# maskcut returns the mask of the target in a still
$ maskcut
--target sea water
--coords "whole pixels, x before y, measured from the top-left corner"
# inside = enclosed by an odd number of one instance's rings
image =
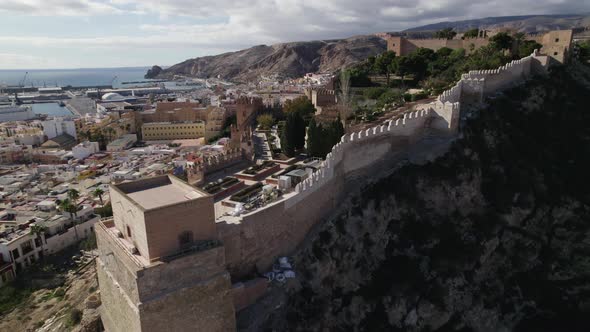
[[[37,103],[33,104],[30,104],[34,113],[37,114],[45,114],[51,117],[54,116],[59,117],[68,116],[72,116],[73,114],[68,108],[60,106],[58,103]]]
[[[25,69],[19,70],[0,70],[0,85],[6,85],[17,86],[21,84],[27,72],[26,79],[24,83],[25,87],[35,86],[35,87],[74,86],[80,87],[87,86],[110,86],[112,81],[115,88],[122,87],[122,82],[139,81],[145,81],[144,76],[150,67],[130,67],[126,68],[106,68],[84,69],[63,69],[41,70],[29,70]],[[115,76],[117,79],[113,82]]]

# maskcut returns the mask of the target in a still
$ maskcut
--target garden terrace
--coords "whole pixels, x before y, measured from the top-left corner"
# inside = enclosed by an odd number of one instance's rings
[[[280,170],[280,165],[274,162],[270,161],[264,161],[262,164],[249,167],[249,168],[235,175],[238,179],[257,181],[266,177]]]
[[[245,203],[246,202],[252,197],[256,195],[257,195],[261,190],[262,192],[263,184],[259,182],[255,184],[243,189],[230,197],[230,200],[237,202]]]
[[[291,171],[296,169],[300,166],[296,165],[291,165],[284,169],[279,173],[275,174],[272,175],[271,178],[277,179],[281,176],[285,175]]]
[[[228,195],[237,191],[238,190],[242,189],[245,185],[243,181],[241,181],[234,177],[226,177],[218,181],[209,183],[201,188],[209,194],[214,195],[214,199],[218,199]]]

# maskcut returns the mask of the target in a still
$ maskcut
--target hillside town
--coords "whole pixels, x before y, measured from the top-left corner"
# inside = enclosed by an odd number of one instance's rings
[[[429,40],[384,33],[387,51],[336,72],[310,73],[298,78],[263,76],[254,82],[231,82],[219,77],[204,79],[178,76],[159,82],[130,83],[120,89],[110,86],[38,88],[22,86],[0,87],[0,287],[10,285],[50,258],[65,254],[62,261],[95,262],[101,303],[100,324],[108,331],[139,331],[188,330],[188,326],[201,325],[204,332],[236,330],[235,313],[258,301],[269,289],[298,277],[289,256],[318,222],[337,206],[351,185],[381,171],[383,161],[392,164],[440,155],[458,135],[462,121],[489,97],[575,57],[574,30],[549,31],[541,35],[517,38],[507,31],[483,31],[438,36]],[[67,111],[65,115],[34,113],[33,104],[56,104]],[[38,327],[49,326],[54,322],[42,321]]]

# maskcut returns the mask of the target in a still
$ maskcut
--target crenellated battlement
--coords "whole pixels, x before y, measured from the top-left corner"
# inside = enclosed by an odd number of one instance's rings
[[[335,173],[334,169],[343,162],[345,154],[355,154],[355,145],[370,141],[379,136],[386,136],[394,140],[398,137],[405,137],[418,136],[424,131],[426,118],[433,118],[430,124],[431,128],[436,129],[441,133],[446,131],[450,136],[457,133],[462,102],[467,103],[470,96],[481,102],[486,93],[496,92],[504,88],[517,83],[530,76],[532,60],[539,55],[535,52],[529,56],[519,60],[515,60],[497,69],[473,71],[463,75],[461,80],[453,87],[445,91],[432,103],[423,105],[421,109],[405,113],[402,118],[391,120],[386,124],[344,135],[327,156],[320,170],[310,177],[298,184],[295,188],[297,195],[289,199],[293,205],[317,190],[332,179]]]
[[[258,97],[242,96],[236,100],[236,104],[239,105],[250,105],[261,106],[263,105],[263,101],[262,98]]]
[[[307,179],[296,185],[295,194],[286,200],[284,207],[288,208],[295,205],[334,179],[338,171],[338,177],[342,176],[342,168],[345,173],[354,172],[375,162],[384,156],[382,152],[376,153],[367,153],[373,146],[377,146],[383,142],[390,146],[399,140],[410,141],[419,140],[425,133],[429,129],[439,136],[454,136],[458,132],[461,106],[481,103],[486,95],[500,91],[505,88],[518,83],[529,77],[532,71],[532,62],[539,56],[536,50],[531,55],[519,60],[515,60],[497,69],[472,71],[466,74],[451,88],[443,92],[435,101],[428,104],[419,105],[415,110],[406,113],[400,118],[390,120],[385,124],[344,135],[327,155],[319,170]],[[318,89],[314,92],[320,95],[331,94],[330,90]]]
[[[402,115],[370,128],[343,135],[338,143],[334,145],[318,169],[276,200],[255,210],[238,215],[223,214],[215,219],[216,208],[210,195],[187,189],[180,181],[155,187],[150,183],[143,188],[163,197],[151,199],[149,195],[137,195],[129,189],[127,193],[147,205],[176,198],[180,203],[163,208],[152,209],[142,215],[143,211],[130,199],[128,204],[115,209],[115,221],[122,223],[117,234],[109,233],[108,229],[97,231],[98,247],[101,252],[98,267],[101,290],[108,313],[105,317],[109,330],[142,330],[164,329],[169,326],[181,330],[196,326],[209,330],[234,330],[235,308],[242,308],[243,302],[234,300],[238,288],[231,288],[230,280],[267,272],[279,256],[291,254],[306,238],[313,227],[341,205],[344,199],[369,179],[376,180],[404,161],[417,162],[429,160],[444,153],[458,132],[461,113],[482,103],[484,98],[524,81],[533,73],[545,70],[548,62],[535,52],[531,56],[515,61],[493,70],[472,71],[462,76],[460,81],[428,104],[419,104]],[[238,143],[235,148],[221,155],[204,158],[187,165],[189,181],[200,179],[206,170],[222,168],[242,159],[248,139],[252,135],[250,125],[258,107],[258,98],[243,97],[238,100],[238,125],[232,128],[232,138]],[[211,239],[223,245],[153,265],[150,270],[138,270],[128,258],[134,257],[132,253],[118,252],[124,249],[105,242],[135,236],[154,236],[151,243],[156,243],[166,236],[166,246],[153,246],[147,251],[143,242],[129,242],[140,254],[170,257],[168,253],[152,254],[163,248],[183,246],[186,238],[191,239],[194,232],[196,239]],[[143,222],[148,217],[154,220],[186,221],[187,226],[194,219],[206,221],[192,233],[175,233],[187,227],[170,227],[168,222]],[[159,232],[147,232],[133,227],[140,223],[159,228]],[[206,203],[195,208],[184,202],[188,196]],[[184,306],[170,306],[169,295]],[[264,292],[249,295],[250,304]],[[320,93],[320,101],[332,95]],[[178,315],[178,308],[187,309],[180,312],[191,314]]]
[[[277,256],[290,254],[316,223],[341,204],[342,200],[357,184],[356,180],[363,181],[367,178],[372,178],[403,160],[419,159],[442,154],[459,130],[459,121],[462,110],[482,102],[484,97],[521,82],[533,72],[532,59],[525,59],[511,63],[496,70],[484,71],[475,71],[460,80],[455,86],[444,92],[434,102],[417,105],[410,111],[399,117],[370,128],[343,135],[338,143],[334,145],[319,168],[277,201],[248,213],[216,220],[219,236],[223,243],[232,243],[226,249],[226,263],[231,274],[246,275],[254,269],[263,271],[271,266]],[[532,54],[533,60],[539,60]]]

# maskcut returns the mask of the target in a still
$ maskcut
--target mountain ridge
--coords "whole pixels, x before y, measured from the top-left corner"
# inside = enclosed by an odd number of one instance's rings
[[[446,28],[452,28],[459,31],[463,31],[474,28],[494,29],[501,28],[508,28],[515,29],[522,32],[537,32],[550,30],[565,29],[590,25],[590,13],[582,14],[537,15],[506,16],[496,17],[488,17],[475,19],[456,21],[448,21],[425,25],[404,30],[403,32],[425,32],[438,30]]]
[[[386,51],[386,41],[380,37],[385,33],[376,33],[368,35],[359,35],[341,39],[328,39],[280,43],[271,45],[258,45],[242,50],[194,58],[186,60],[162,70],[157,73],[146,74],[146,78],[172,78],[176,76],[195,77],[199,78],[218,77],[228,80],[242,82],[254,80],[262,76],[300,77],[309,72],[333,72],[353,65],[368,58]],[[530,33],[561,29],[566,29],[583,26],[590,26],[590,14],[564,14],[562,15],[536,15],[493,17],[451,22],[443,22],[412,28],[401,32],[409,34],[427,34],[432,31],[450,27],[460,31],[475,28],[491,29],[506,28]]]
[[[333,39],[284,43],[269,45],[259,45],[243,50],[189,59],[161,71],[159,75],[150,78],[170,78],[176,75],[204,78],[218,76],[225,79],[241,81],[247,81],[263,75],[279,75],[289,77],[297,77],[309,72],[324,72],[335,71],[359,62],[372,55],[376,55],[386,50],[386,42],[380,37],[373,35],[366,35],[340,39]]]

